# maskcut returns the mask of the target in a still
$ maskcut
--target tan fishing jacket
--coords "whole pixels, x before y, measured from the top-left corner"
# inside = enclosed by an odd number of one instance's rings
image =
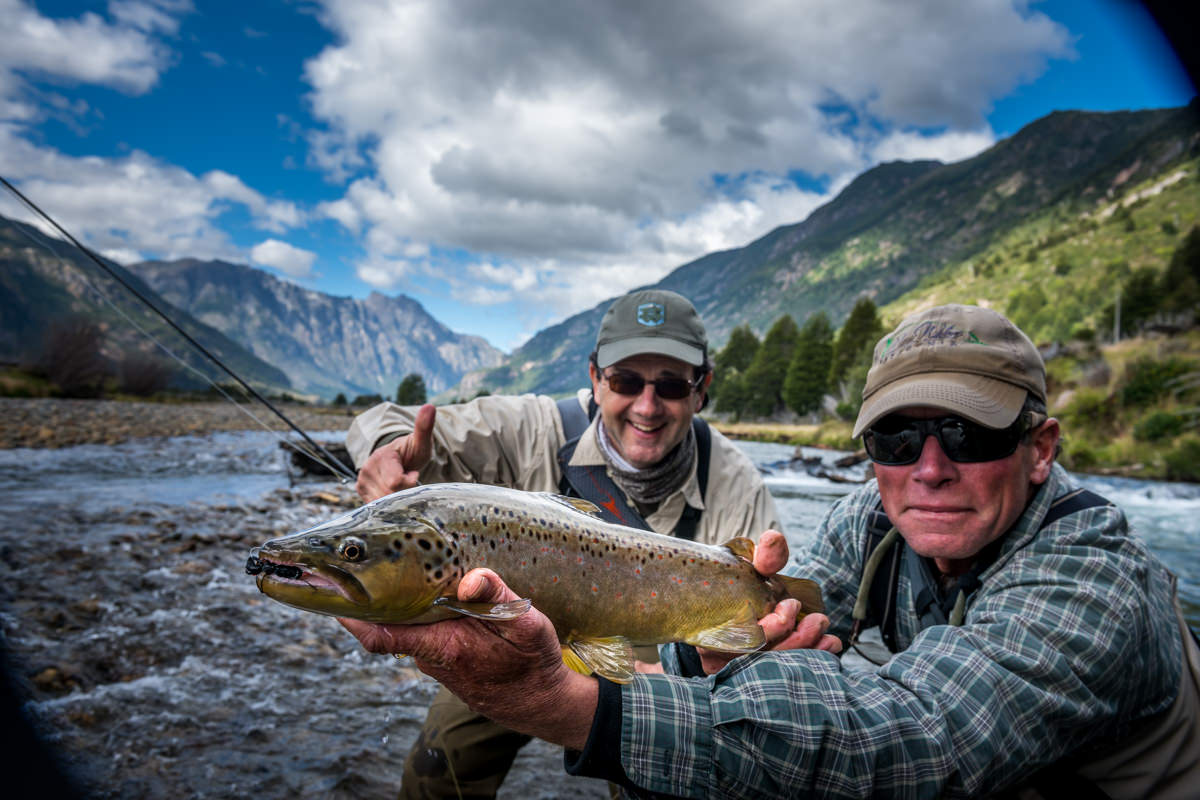
[[[438,407],[434,429],[432,459],[420,472],[421,483],[454,482],[478,482],[529,491],[558,492],[561,475],[556,453],[566,442],[555,400],[547,396],[523,395],[519,396],[483,396],[467,403]],[[654,531],[671,534],[688,504],[703,511],[696,535],[697,541],[714,545],[740,535],[755,538],[769,528],[781,530],[775,505],[755,465],[730,441],[714,429],[706,497],[701,500],[695,464],[682,488],[669,496],[646,521]],[[384,402],[357,416],[347,434],[347,449],[358,469],[378,445],[412,431],[417,407],[404,407]],[[571,458],[571,465],[604,465],[593,433],[594,419]],[[577,396],[585,409],[591,391],[582,389]]]

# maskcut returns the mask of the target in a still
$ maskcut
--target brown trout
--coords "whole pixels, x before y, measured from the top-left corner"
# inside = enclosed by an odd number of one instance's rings
[[[803,613],[823,610],[819,587],[813,581],[783,576],[762,577],[752,567],[754,542],[740,537],[716,547],[608,523],[599,518],[599,509],[587,500],[480,485],[447,483],[422,486],[383,497],[346,515],[304,531],[268,541],[251,552],[246,568],[264,594],[298,609],[380,623],[426,623],[465,615],[489,619],[511,619],[525,612],[532,603],[554,623],[568,664],[622,683],[633,677],[633,646],[678,641],[727,652],[752,652],[762,647],[766,640],[757,620],[777,602],[790,596],[800,601]],[[468,570],[478,567],[492,568],[522,600],[504,604],[462,603],[456,598],[457,583]]]

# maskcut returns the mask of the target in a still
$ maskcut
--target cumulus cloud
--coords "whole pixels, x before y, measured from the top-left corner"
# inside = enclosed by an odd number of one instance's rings
[[[177,27],[177,16],[190,9],[190,4],[160,0],[156,2],[115,2],[109,7],[115,22],[109,22],[90,11],[73,20],[42,16],[32,4],[23,0],[0,0],[0,16],[5,22],[0,28],[0,86],[7,100],[28,89],[20,75],[45,76],[64,81],[101,84],[132,93],[142,93],[151,88],[170,61],[170,50],[152,34],[159,32],[173,33]]]
[[[359,277],[396,285],[418,273],[400,249],[413,242],[429,242],[433,253],[465,251],[483,257],[445,276],[454,294],[471,303],[502,302],[518,277],[549,315],[561,316],[636,285],[652,282],[674,267],[712,250],[739,246],[781,224],[798,221],[872,163],[899,158],[956,160],[984,149],[994,138],[983,119],[993,99],[1041,73],[1048,59],[1071,56],[1068,32],[1021,0],[954,3],[822,0],[733,4],[719,0],[664,0],[652,4],[564,3],[542,0],[383,3],[372,0],[327,0],[319,16],[337,40],[305,64],[312,110],[323,126],[310,134],[310,160],[335,180],[349,180],[345,195],[319,210],[362,238],[368,251]],[[824,192],[800,187],[789,176],[810,175]]]
[[[54,216],[75,235],[102,252],[120,255],[121,262],[150,257],[169,259],[186,257],[240,259],[241,254],[220,226],[220,217],[233,206],[244,207],[263,230],[281,229],[301,222],[303,215],[292,203],[268,200],[231,175],[217,171],[198,176],[138,151],[119,159],[69,156],[28,142],[13,125],[0,124],[0,151],[7,159],[6,175],[44,208],[53,210]],[[16,210],[10,215],[30,221],[29,214]]]
[[[306,277],[311,274],[312,266],[317,256],[316,253],[295,247],[287,243],[274,239],[267,239],[251,249],[250,254],[253,261],[258,264],[274,268],[287,275],[297,278]]]

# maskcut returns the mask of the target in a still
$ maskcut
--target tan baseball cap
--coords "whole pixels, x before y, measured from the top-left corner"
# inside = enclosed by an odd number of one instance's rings
[[[857,437],[883,416],[907,406],[933,406],[991,428],[1002,429],[1014,423],[1030,391],[1045,403],[1046,397],[1044,360],[1030,339],[1003,315],[982,307],[952,304],[932,308],[910,316],[877,343],[863,394],[863,402],[852,434]]]
[[[598,334],[596,347],[598,367],[604,368],[631,356],[645,354],[659,354],[678,359],[693,366],[703,366],[707,353],[706,330],[691,302],[681,295],[671,291],[649,289],[632,292],[616,300],[605,313]]]

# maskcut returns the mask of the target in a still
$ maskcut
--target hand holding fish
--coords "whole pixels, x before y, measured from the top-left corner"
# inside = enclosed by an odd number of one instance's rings
[[[573,671],[563,663],[558,636],[551,621],[534,607],[527,612],[505,622],[463,617],[426,625],[378,624],[339,617],[339,621],[370,653],[402,653],[412,656],[420,670],[440,682],[472,708],[508,728],[574,749],[584,748],[598,701],[597,681]],[[489,568],[470,571],[458,585],[457,600],[472,604],[507,604],[521,599]]]
[[[801,611],[800,602],[786,597],[758,621],[768,641],[765,649],[779,650],[798,649],[817,649],[835,653],[842,650],[841,641],[835,636],[826,634],[830,621],[824,614],[810,613],[797,619]],[[761,535],[754,553],[753,564],[756,571],[765,577],[773,575],[787,565],[789,554],[786,538],[779,531],[769,530]],[[714,674],[740,654],[701,648],[697,648],[705,673]]]
[[[360,470],[356,484],[356,491],[364,502],[369,502],[397,491],[414,487],[418,484],[419,471],[430,460],[432,453],[432,435],[436,414],[434,405],[426,404],[418,411],[412,432],[376,449],[369,457]]]

